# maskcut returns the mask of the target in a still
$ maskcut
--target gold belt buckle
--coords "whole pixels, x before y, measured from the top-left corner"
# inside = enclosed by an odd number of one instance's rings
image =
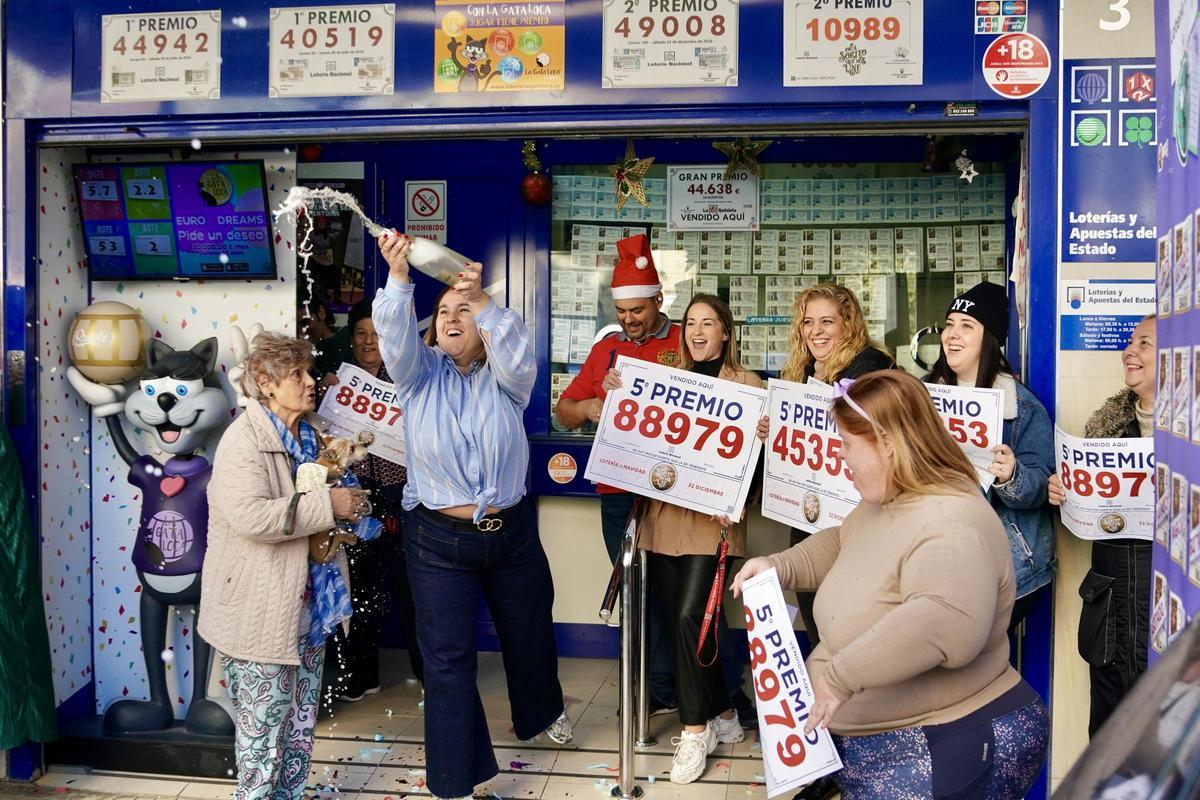
[[[496,517],[485,518],[476,523],[476,528],[480,531],[490,533],[498,531],[503,527],[503,520]]]

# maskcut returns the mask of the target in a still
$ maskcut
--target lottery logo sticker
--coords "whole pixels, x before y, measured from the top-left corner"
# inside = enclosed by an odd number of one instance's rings
[[[1050,54],[1045,44],[1036,36],[1026,33],[1014,33],[1001,36],[990,43],[985,52],[982,63],[983,76],[990,88],[1002,97],[1017,99],[1022,99],[1036,93],[1049,79],[1051,68]]]
[[[654,466],[650,473],[649,480],[654,489],[665,492],[674,487],[677,479],[677,474],[675,469],[671,464],[661,463]]]
[[[574,480],[578,472],[576,459],[568,453],[557,453],[550,458],[547,469],[550,478],[555,482],[561,484],[567,484]]]

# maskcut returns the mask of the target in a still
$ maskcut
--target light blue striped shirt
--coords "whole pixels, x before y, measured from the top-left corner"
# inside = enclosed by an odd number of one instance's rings
[[[482,518],[488,506],[507,508],[517,503],[525,495],[529,450],[522,414],[530,399],[536,377],[536,364],[527,329],[519,315],[492,302],[474,318],[483,337],[487,362],[474,364],[466,376],[440,348],[427,346],[419,336],[414,308],[412,283],[399,283],[390,278],[385,287],[376,293],[372,317],[379,336],[379,347],[404,412],[408,476],[401,505],[408,511],[420,504],[432,509],[475,504],[475,520]]]

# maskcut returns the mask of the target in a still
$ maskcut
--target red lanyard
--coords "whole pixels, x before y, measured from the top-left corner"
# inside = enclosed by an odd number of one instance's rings
[[[700,632],[696,652],[696,659],[698,664],[703,667],[709,667],[714,664],[719,653],[719,638],[717,633],[715,620],[722,610],[722,600],[726,569],[726,559],[729,546],[727,528],[721,527],[721,540],[717,550],[717,568],[706,605],[704,620]],[[712,658],[706,662],[702,659],[701,652],[711,629],[713,636],[714,646]]]

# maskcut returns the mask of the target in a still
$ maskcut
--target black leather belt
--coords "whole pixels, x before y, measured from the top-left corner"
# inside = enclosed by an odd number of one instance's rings
[[[445,514],[437,510],[429,508],[422,504],[417,506],[417,510],[425,517],[439,526],[459,532],[480,533],[498,533],[515,524],[517,515],[526,500],[522,500],[510,507],[493,514],[485,516],[477,522],[469,519],[462,519]]]

